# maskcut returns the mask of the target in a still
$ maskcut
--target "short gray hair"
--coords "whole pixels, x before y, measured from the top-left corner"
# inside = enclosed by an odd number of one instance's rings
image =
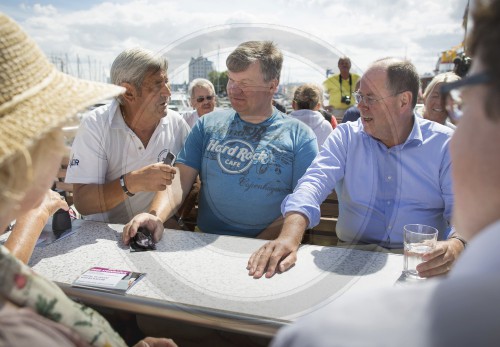
[[[352,66],[350,58],[346,56],[341,56],[343,57],[339,57],[338,64],[338,66],[341,62],[345,62],[344,61],[349,63],[349,66]]]
[[[214,86],[212,82],[206,79],[202,78],[197,78],[192,81],[189,85],[188,90],[188,94],[191,99],[193,96],[193,91],[195,87],[203,87],[209,89],[215,96],[215,90]]]
[[[401,93],[406,91],[410,91],[412,95],[412,108],[415,108],[416,105],[420,87],[420,78],[416,68],[409,60],[405,60],[389,57],[380,59],[374,62],[370,67],[380,67],[384,68],[387,74],[387,89],[393,93]]]
[[[272,41],[249,41],[241,44],[228,56],[226,63],[228,70],[234,72],[240,72],[244,71],[253,63],[257,61],[260,62],[261,71],[265,82],[268,82],[274,79],[280,80],[280,75],[283,62],[283,54]]]
[[[152,53],[151,51],[141,48],[132,48],[124,51],[116,57],[112,65],[110,73],[112,83],[116,85],[121,85],[121,83],[129,83],[131,84],[140,91],[145,77],[149,73],[155,73],[159,71],[167,71],[168,65],[166,58],[161,55]],[[118,97],[118,101],[121,103],[121,97]]]

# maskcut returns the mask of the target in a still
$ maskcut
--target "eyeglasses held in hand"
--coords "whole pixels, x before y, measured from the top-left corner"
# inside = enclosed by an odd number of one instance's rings
[[[486,72],[481,73],[466,77],[460,80],[453,82],[447,83],[442,85],[440,90],[443,104],[444,104],[450,118],[455,121],[459,120],[462,117],[463,113],[462,109],[463,103],[461,88],[474,85],[490,83],[492,77]]]
[[[200,96],[196,98],[196,101],[199,103],[204,102],[206,98],[207,101],[210,101],[215,98],[214,97],[213,95],[210,95],[206,96]]]

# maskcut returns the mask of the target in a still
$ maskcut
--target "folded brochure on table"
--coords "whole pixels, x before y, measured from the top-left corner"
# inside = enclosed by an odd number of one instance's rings
[[[121,294],[125,293],[136,283],[147,274],[143,273],[135,272],[124,270],[113,269],[98,267],[92,267],[77,278],[72,285],[74,287],[87,288]]]

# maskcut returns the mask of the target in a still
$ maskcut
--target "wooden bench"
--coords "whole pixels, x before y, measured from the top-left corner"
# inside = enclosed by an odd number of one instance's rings
[[[320,223],[312,229],[307,230],[304,236],[302,243],[327,246],[336,245],[338,240],[335,230],[339,212],[338,209],[338,199],[335,191],[333,191],[320,206],[321,212]]]
[[[335,230],[339,212],[338,209],[338,199],[335,191],[330,194],[320,206],[321,214],[320,223],[312,229],[307,230],[301,243],[328,246],[337,245],[338,238],[337,238]],[[184,222],[190,231],[195,229],[198,210],[198,205],[196,204],[190,211],[188,215],[183,218]]]

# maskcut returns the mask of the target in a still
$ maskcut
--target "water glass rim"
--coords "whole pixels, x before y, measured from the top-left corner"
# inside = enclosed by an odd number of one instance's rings
[[[405,232],[416,234],[430,234],[428,235],[438,234],[438,230],[434,227],[428,225],[416,223],[410,223],[412,224],[407,224],[403,227]],[[416,227],[416,229],[412,230],[413,228],[411,227]]]

